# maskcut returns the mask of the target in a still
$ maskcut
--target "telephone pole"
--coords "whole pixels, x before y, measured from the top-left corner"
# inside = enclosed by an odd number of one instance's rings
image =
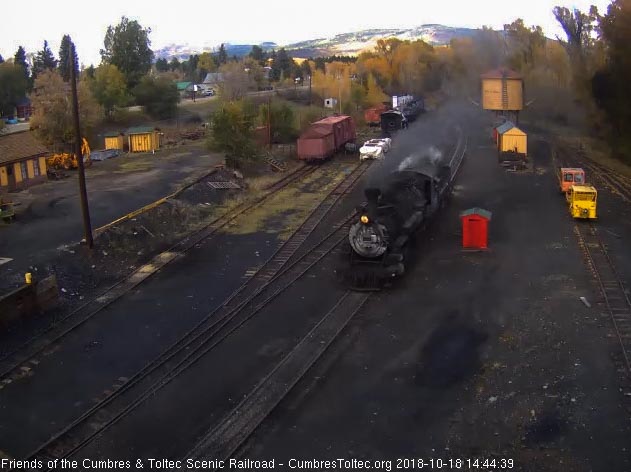
[[[271,97],[269,94],[268,97],[267,118],[268,138],[268,149],[272,150],[271,149],[271,144],[272,146],[271,139]]]
[[[93,240],[87,194],[83,157],[81,149],[82,140],[80,128],[79,112],[77,90],[75,63],[74,61],[75,53],[75,45],[71,40],[71,51],[69,55],[70,66],[71,88],[75,137],[75,154],[77,159],[79,178],[80,198],[86,244],[91,250],[93,247]]]

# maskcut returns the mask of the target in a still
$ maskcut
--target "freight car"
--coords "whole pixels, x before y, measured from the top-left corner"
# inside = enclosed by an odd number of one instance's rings
[[[425,154],[408,156],[395,170],[387,175],[379,185],[369,185],[364,191],[366,202],[358,210],[358,220],[350,227],[348,236],[350,260],[345,276],[347,284],[356,289],[364,290],[378,289],[387,281],[404,273],[410,247],[409,243],[416,233],[426,225],[437,212],[444,202],[450,190],[453,179],[460,165],[464,151],[454,154],[449,162],[444,162],[437,148],[431,146]]]
[[[372,126],[379,126],[381,121],[381,113],[385,112],[387,108],[383,105],[371,108],[365,110],[364,115],[364,119],[367,125]]]
[[[328,117],[313,123],[309,127],[306,131],[302,133],[297,142],[297,154],[299,159],[307,161],[320,161],[331,157],[348,143],[354,142],[356,138],[356,133],[354,121],[350,116],[342,115],[338,115]]]

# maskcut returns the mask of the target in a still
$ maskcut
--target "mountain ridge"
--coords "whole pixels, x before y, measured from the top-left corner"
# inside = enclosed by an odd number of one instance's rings
[[[449,43],[452,38],[473,36],[479,29],[472,28],[447,26],[439,24],[424,24],[415,27],[407,28],[373,28],[352,32],[340,33],[330,37],[323,37],[281,45],[271,41],[262,42],[257,45],[267,51],[283,47],[294,57],[301,58],[337,55],[356,55],[365,50],[374,48],[378,39],[393,37],[403,40],[415,40],[419,39],[433,45],[444,45]],[[198,46],[186,43],[182,44],[169,44],[154,51],[156,59],[161,58],[169,59],[176,57],[180,60],[186,60],[190,55],[216,51],[220,45],[207,45]],[[228,55],[241,57],[247,55],[254,44],[241,44],[223,43]]]

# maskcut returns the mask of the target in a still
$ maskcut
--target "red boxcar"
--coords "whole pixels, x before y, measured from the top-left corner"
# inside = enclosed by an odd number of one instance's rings
[[[297,142],[297,150],[298,158],[302,160],[321,160],[330,157],[347,143],[352,142],[356,139],[355,125],[351,117],[344,115],[331,116],[313,123],[309,127],[300,137]]]
[[[386,111],[386,106],[382,104],[382,105],[372,108],[366,109],[364,113],[364,118],[367,125],[374,126],[379,126],[381,122],[381,113]]]

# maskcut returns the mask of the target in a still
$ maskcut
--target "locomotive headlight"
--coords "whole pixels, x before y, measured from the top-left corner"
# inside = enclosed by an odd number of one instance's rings
[[[366,224],[368,224],[369,223],[369,219],[367,215],[362,215],[360,218],[361,223]]]

